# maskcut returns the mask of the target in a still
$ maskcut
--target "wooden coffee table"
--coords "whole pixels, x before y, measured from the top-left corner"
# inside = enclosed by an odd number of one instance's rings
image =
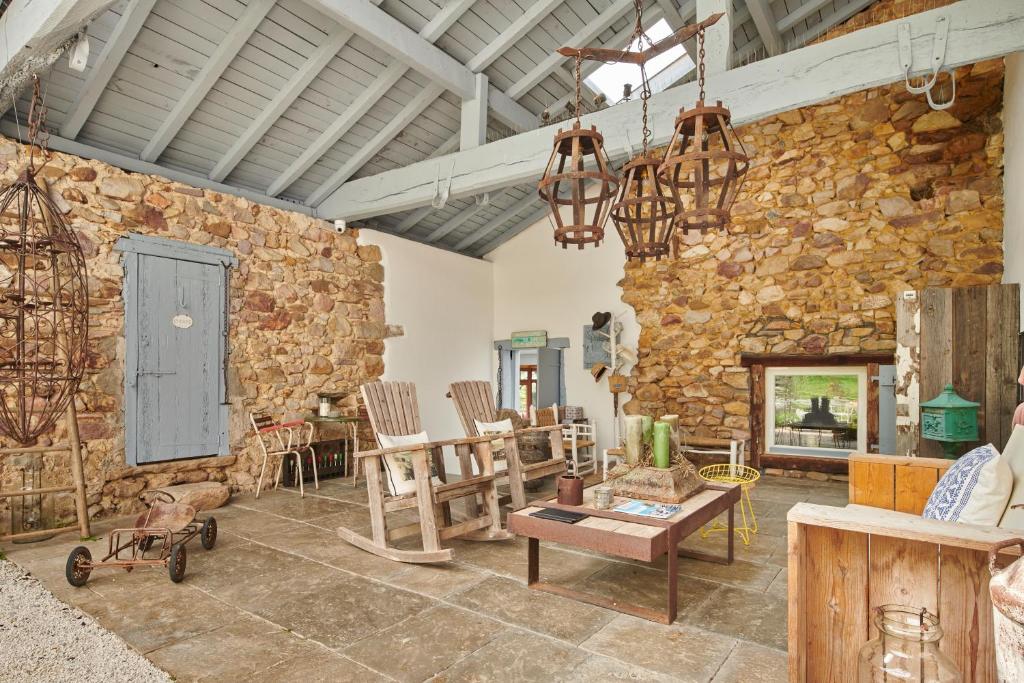
[[[593,487],[585,488],[582,506],[560,505],[554,498],[530,503],[526,508],[508,515],[507,523],[509,532],[528,537],[528,570],[527,585],[532,588],[665,624],[673,623],[677,614],[677,556],[683,556],[726,564],[733,562],[733,540],[734,506],[740,499],[740,485],[708,484],[705,489],[682,503],[680,512],[665,520],[596,509],[593,505]],[[539,544],[541,540],[595,551],[623,558],[652,562],[664,554],[668,555],[667,580],[667,610],[660,611],[544,582],[539,580]],[[726,557],[678,549],[678,543],[726,510],[728,514],[728,552]],[[589,517],[573,524],[529,516],[540,508],[555,508],[586,513]],[[613,508],[630,500],[616,496]]]

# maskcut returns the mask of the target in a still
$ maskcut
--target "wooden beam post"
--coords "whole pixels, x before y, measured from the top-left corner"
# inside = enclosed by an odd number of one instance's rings
[[[707,73],[711,75],[724,72],[732,66],[732,37],[733,21],[732,0],[697,0],[697,13],[698,21],[713,14],[722,13],[723,15],[717,23],[706,30],[705,35],[705,61]]]
[[[460,142],[459,149],[463,150],[473,148],[486,143],[487,120],[488,80],[487,75],[479,72],[475,77],[474,97],[462,100],[460,128]]]

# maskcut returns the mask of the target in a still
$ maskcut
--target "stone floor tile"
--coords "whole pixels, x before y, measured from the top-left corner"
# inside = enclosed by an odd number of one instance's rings
[[[441,683],[454,683],[471,682],[476,683],[522,681],[560,681],[583,663],[588,655],[570,646],[545,637],[516,629],[503,632],[486,645],[439,674],[432,680]]]
[[[248,677],[249,683],[293,683],[297,681],[304,683],[375,683],[391,680],[386,677],[363,666],[337,653],[324,649],[320,653],[301,655],[282,662]]]
[[[609,611],[580,602],[541,591],[528,588],[521,582],[501,577],[491,577],[469,589],[451,597],[452,601],[474,611],[541,633],[576,644],[580,643],[608,623],[613,615]]]
[[[647,669],[671,676],[679,681],[706,682],[718,671],[736,643],[734,639],[699,629],[676,625],[666,626],[621,614],[604,628],[581,645],[583,649],[608,656]]]
[[[527,539],[520,537],[510,542],[476,542],[455,540],[451,545],[454,551],[455,561],[524,582],[527,575]],[[599,556],[563,550],[541,543],[540,548],[540,579],[557,583],[566,583],[584,578],[606,566],[609,561]]]
[[[354,506],[350,503],[325,497],[309,495],[303,497],[282,491],[271,491],[262,494],[259,499],[248,496],[241,496],[232,502],[232,506],[253,510],[257,510],[300,521],[306,521],[338,512]]]
[[[768,587],[766,590],[766,594],[778,596],[786,598],[788,594],[788,569],[784,567]]]
[[[786,652],[749,643],[739,643],[713,679],[713,683],[783,683],[788,680],[787,657]]]
[[[683,621],[688,624],[737,638],[780,649],[786,649],[787,633],[787,601],[785,597],[723,585],[699,608],[684,615]]]
[[[343,654],[353,660],[399,681],[416,682],[425,680],[486,645],[505,628],[500,623],[469,611],[446,606],[438,606],[412,617],[344,649]]]
[[[588,683],[620,681],[643,681],[647,683],[670,683],[676,681],[674,677],[652,671],[614,659],[598,655],[594,655],[585,660],[582,664],[558,678],[560,683]]]
[[[476,568],[449,563],[434,565],[425,564],[419,565],[412,564],[403,566],[381,579],[388,584],[414,592],[434,597],[442,598],[467,589],[487,579],[491,575]]]
[[[258,672],[270,669],[280,663],[301,656],[313,658],[323,655],[323,648],[277,626],[247,615],[242,615],[232,623],[194,637],[173,643],[147,654],[148,658],[179,681],[205,681],[223,683],[248,681]]]
[[[737,560],[730,564],[726,565],[679,557],[679,570],[681,574],[687,575],[746,588],[752,590],[763,591],[781,570],[778,566]]]
[[[609,566],[582,580],[573,583],[571,587],[576,590],[587,592],[661,611],[666,610],[667,596],[667,573],[665,569],[629,563],[611,563]],[[680,575],[677,586],[678,609],[680,613],[697,608],[720,585],[695,577]]]

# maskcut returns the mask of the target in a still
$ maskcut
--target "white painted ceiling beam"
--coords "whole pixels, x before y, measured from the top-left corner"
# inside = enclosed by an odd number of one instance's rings
[[[528,208],[534,205],[540,205],[541,201],[536,192],[531,189],[526,195],[515,202],[493,219],[489,219],[486,227],[465,237],[453,247],[455,251],[462,251],[475,244]]]
[[[565,0],[537,0],[493,40],[475,55],[465,66],[470,70],[476,72],[485,69],[521,39],[534,27],[557,7],[562,4]]]
[[[418,34],[390,15],[366,0],[305,0],[309,4],[398,59],[436,83],[464,99],[473,97],[474,72],[432,44],[450,25],[451,13],[457,8],[467,8],[470,3],[462,1],[451,3],[440,11],[441,20],[433,20]],[[518,130],[528,129],[536,124],[536,117],[526,109],[493,87],[490,92],[489,105],[499,119]]]
[[[459,149],[464,150],[474,148],[486,143],[487,119],[488,77],[482,73],[477,73],[476,79],[475,97],[462,100],[460,115],[460,140]]]
[[[128,171],[161,177],[189,186],[208,189],[229,195],[247,198],[257,203],[313,216],[317,214],[312,208],[302,204],[269,196],[247,188],[211,181],[208,177],[167,167],[113,151],[97,147],[51,134],[48,139],[48,147],[53,150],[87,159],[93,159]],[[19,127],[11,120],[0,121],[0,132],[12,139],[19,139]],[[25,126],[20,126],[20,135],[26,135]]]
[[[616,21],[633,8],[633,0],[614,0],[611,6],[589,22],[575,34],[564,41],[562,45],[576,47],[589,45],[595,40]],[[509,88],[506,92],[511,98],[519,98],[537,85],[567,59],[556,52],[552,52]]]
[[[255,118],[214,167],[208,176],[217,182],[228,176],[232,171],[310,84],[353,36],[351,32],[339,26],[327,36],[326,40],[314,52],[289,80],[285,88],[279,92],[261,113]]]
[[[156,161],[193,113],[274,5],[276,0],[254,0],[246,8],[242,15],[228,31],[224,38],[181,96],[170,113],[141,152],[140,158],[145,161]]]
[[[784,51],[783,42],[770,8],[770,0],[747,0],[747,7],[760,37],[769,56],[775,56]]]
[[[59,57],[67,43],[83,30],[87,23],[112,6],[115,0],[13,0],[0,17],[0,34],[3,38],[3,47],[0,51],[0,115],[8,109],[17,95],[33,73],[42,73]]]
[[[720,74],[728,69],[732,63],[733,39],[732,33],[734,24],[733,19],[732,0],[697,0],[697,17],[706,18],[716,13],[724,14],[714,25],[706,29],[704,45],[706,54],[705,63],[708,75]]]
[[[131,0],[124,9],[118,21],[88,75],[60,129],[60,136],[71,139],[76,138],[127,51],[134,41],[157,0]]]
[[[397,114],[369,141],[340,168],[306,198],[306,204],[316,206],[353,175],[429,106],[445,90],[442,86],[432,83],[425,88]]]
[[[937,17],[948,17],[949,32],[945,65],[952,68],[1024,50],[1024,4],[1016,0],[962,0],[954,4],[874,26],[727,71],[708,80],[708,99],[722,99],[732,110],[734,124],[741,125],[784,111],[815,104],[852,92],[900,81],[903,77],[899,55],[897,24],[910,24],[916,65],[928,66]],[[348,182],[317,207],[324,217],[356,220],[413,209],[430,203],[438,165],[456,168],[450,191],[453,197],[470,196],[539,179],[550,155],[553,128],[545,127],[447,156]],[[636,138],[641,103],[629,102],[582,117],[584,125],[596,124],[605,137],[607,149],[624,149],[629,132]],[[696,100],[696,83],[689,83],[654,95],[649,103],[655,146],[667,144],[680,104]]]

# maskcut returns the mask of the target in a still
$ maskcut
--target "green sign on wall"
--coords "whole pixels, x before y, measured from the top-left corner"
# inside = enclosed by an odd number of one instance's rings
[[[547,346],[547,332],[542,330],[532,330],[530,331],[520,331],[511,333],[511,345],[513,349],[536,348],[542,348]]]

